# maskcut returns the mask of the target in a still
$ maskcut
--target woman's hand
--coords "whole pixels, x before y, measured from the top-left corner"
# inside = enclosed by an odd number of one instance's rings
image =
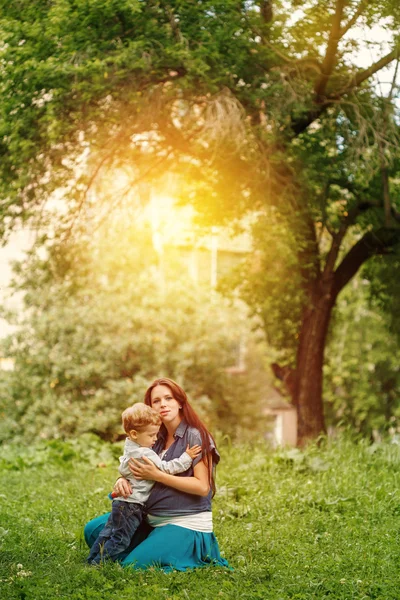
[[[210,489],[208,470],[203,460],[197,463],[193,468],[194,476],[190,477],[179,477],[164,472],[158,469],[151,460],[143,456],[141,461],[131,458],[128,464],[130,470],[136,479],[153,480],[183,492],[201,496],[207,496]]]
[[[152,461],[145,456],[143,456],[140,461],[131,457],[128,464],[131,472],[136,479],[141,480],[151,480],[158,481],[161,472],[155,465]]]
[[[128,480],[123,477],[122,477],[118,479],[114,485],[112,494],[116,496],[114,497],[122,496],[126,499],[132,492],[132,488]]]

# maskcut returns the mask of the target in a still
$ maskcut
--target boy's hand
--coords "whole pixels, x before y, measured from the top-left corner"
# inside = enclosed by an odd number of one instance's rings
[[[186,453],[192,458],[193,461],[200,453],[201,455],[202,450],[200,445],[196,445],[190,448],[189,449],[189,444],[186,449]]]

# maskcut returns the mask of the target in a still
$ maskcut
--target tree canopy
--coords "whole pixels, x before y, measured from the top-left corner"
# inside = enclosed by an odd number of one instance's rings
[[[1,82],[0,189],[4,234],[17,220],[39,215],[56,190],[62,190],[68,206],[66,228],[69,232],[78,214],[96,204],[89,192],[98,178],[112,178],[116,169],[126,169],[128,190],[144,181],[154,183],[167,169],[182,179],[182,195],[198,209],[207,223],[227,222],[250,211],[255,219],[255,252],[240,279],[241,291],[264,321],[265,328],[281,348],[285,364],[275,370],[284,378],[298,412],[300,438],[312,437],[323,431],[322,372],[325,343],[337,297],[364,264],[373,257],[393,252],[400,241],[398,181],[398,124],[397,115],[400,6],[393,0],[334,0],[237,2],[232,0],[187,2],[90,0],[21,1],[11,6],[3,1],[0,25],[3,42],[0,61]],[[105,200],[110,210],[127,196],[110,192]],[[375,75],[385,72],[389,85],[378,86]],[[359,52],[369,53],[368,65],[361,66]],[[381,42],[376,37],[376,27],[385,33]]]
[[[1,196],[6,225],[18,217],[26,218],[56,189],[63,186],[72,205],[85,195],[85,187],[101,169],[123,163],[131,166],[136,175],[142,162],[154,175],[159,163],[176,166],[180,154],[189,154],[214,167],[210,176],[214,194],[218,191],[216,167],[226,166],[234,182],[229,187],[238,198],[256,170],[262,200],[265,204],[265,178],[270,181],[269,197],[281,195],[279,162],[283,155],[287,169],[287,143],[325,114],[335,124],[334,113],[360,119],[364,136],[368,136],[374,108],[368,98],[375,86],[373,75],[396,59],[399,49],[395,34],[400,12],[396,2],[309,1],[300,6],[298,2],[221,2],[144,2],[137,0],[28,1],[3,2],[0,26],[3,42],[1,50]],[[363,39],[377,24],[386,30],[388,39],[367,68],[359,68],[354,61],[357,50],[365,47]],[[255,138],[243,148],[247,122]],[[92,170],[81,167],[89,152]],[[231,198],[224,187],[225,210]],[[248,161],[240,161],[240,149],[244,150]],[[142,150],[151,144],[151,156]],[[224,149],[219,157],[215,147]],[[252,188],[252,207],[256,202]]]

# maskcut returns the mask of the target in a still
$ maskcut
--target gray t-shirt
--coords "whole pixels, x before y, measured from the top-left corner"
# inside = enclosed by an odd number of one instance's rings
[[[145,457],[151,460],[160,470],[173,475],[186,471],[192,465],[192,459],[185,451],[177,458],[167,461],[163,461],[151,448],[143,447],[130,439],[126,438],[123,456],[120,457],[120,463],[119,470],[120,474],[128,480],[132,487],[132,493],[129,497],[125,498],[121,496],[113,499],[116,500],[141,504],[145,504],[153,487],[155,482],[151,480],[136,480],[129,469],[128,463],[131,458],[140,459]]]

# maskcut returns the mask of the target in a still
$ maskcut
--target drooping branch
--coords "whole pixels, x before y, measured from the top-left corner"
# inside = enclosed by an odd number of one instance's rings
[[[383,227],[375,231],[367,231],[364,235],[350,250],[346,255],[336,270],[334,276],[334,292],[336,296],[347,284],[354,276],[362,265],[372,256],[387,253],[400,243],[400,228],[387,228]]]
[[[383,196],[385,223],[385,227],[390,227],[391,221],[391,205],[389,179],[389,173],[385,157],[385,148],[382,140],[379,140],[379,151],[381,166],[381,172]],[[383,115],[383,119],[385,127],[387,126],[389,118],[389,108],[396,85],[399,63],[399,59],[397,59],[396,66],[394,72],[390,91],[387,100],[384,104]]]
[[[271,50],[280,58],[286,63],[291,64],[295,64],[295,60],[291,58],[286,54],[284,53],[270,42],[264,35],[262,35],[261,31],[253,27],[254,32],[258,35],[260,39],[262,44],[266,46]]]
[[[338,44],[341,38],[341,24],[345,2],[342,0],[336,0],[336,6],[335,13],[332,20],[332,24],[328,42],[325,56],[322,64],[321,75],[316,82],[314,89],[317,103],[323,101],[326,88],[336,62],[336,59]]]
[[[111,151],[107,152],[103,158],[99,160],[94,169],[88,181],[82,194],[77,207],[74,213],[70,226],[67,231],[65,239],[67,240],[72,232],[77,220],[81,213],[84,205],[88,197],[88,195],[92,187],[102,168],[106,166],[108,162],[112,161],[115,152],[114,147]]]

